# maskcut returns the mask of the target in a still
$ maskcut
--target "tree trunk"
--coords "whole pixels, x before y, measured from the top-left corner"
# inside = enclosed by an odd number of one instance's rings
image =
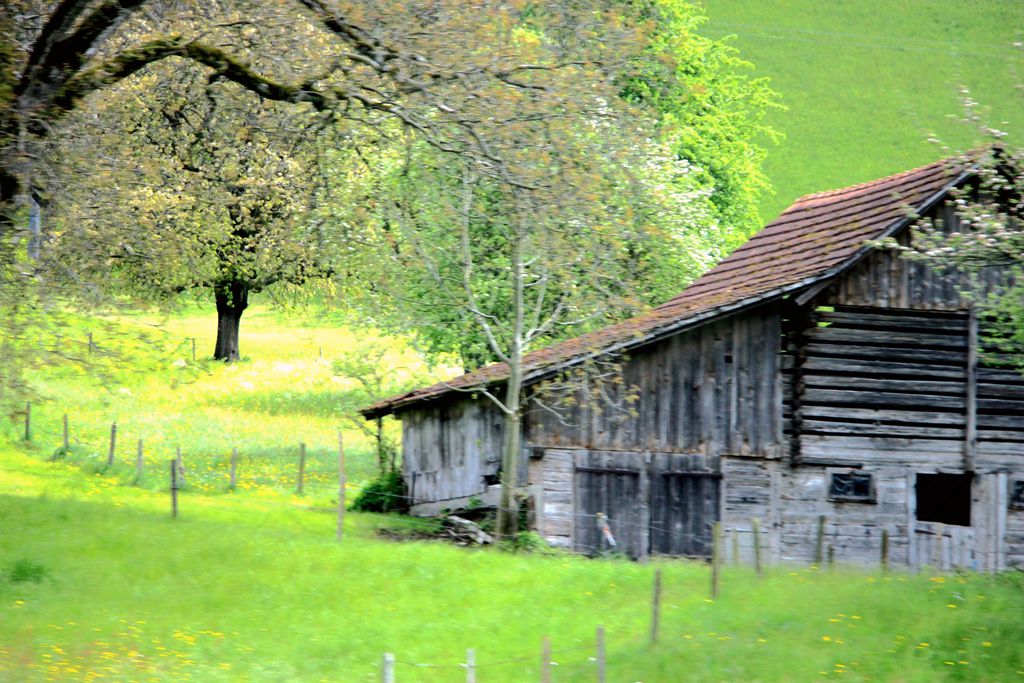
[[[231,363],[239,360],[239,330],[241,317],[248,304],[248,297],[249,289],[247,285],[235,282],[220,286],[215,288],[215,298],[218,317],[218,326],[216,344],[213,359]]]

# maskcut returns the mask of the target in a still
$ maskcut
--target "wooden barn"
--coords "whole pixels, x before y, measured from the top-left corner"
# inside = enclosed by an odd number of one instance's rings
[[[595,514],[604,513],[621,550],[633,555],[708,556],[713,522],[722,521],[727,552],[752,553],[753,520],[758,520],[764,557],[777,561],[811,561],[819,548],[819,525],[838,562],[879,563],[885,534],[891,563],[997,570],[1024,563],[1024,376],[978,359],[978,320],[960,293],[962,275],[943,275],[865,243],[888,235],[906,242],[914,214],[933,218],[952,231],[958,223],[948,193],[971,176],[947,162],[941,162],[861,185],[803,197],[741,247],[673,299],[643,315],[528,355],[527,378],[534,386],[598,350],[622,355],[625,385],[637,388],[636,409],[627,415],[579,407],[557,420],[548,411],[530,411],[524,421],[524,450],[519,478],[531,498],[531,525],[554,545],[589,553],[601,545]],[[502,383],[505,367],[499,364],[381,402],[363,411],[369,419],[394,413],[403,423],[403,468],[416,513],[429,514],[493,495],[500,465],[502,419],[489,401],[458,389]]]

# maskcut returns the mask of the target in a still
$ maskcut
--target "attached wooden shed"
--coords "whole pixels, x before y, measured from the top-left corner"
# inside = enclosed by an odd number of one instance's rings
[[[1024,376],[978,360],[978,321],[962,295],[963,275],[941,274],[865,243],[888,235],[906,243],[915,216],[930,217],[954,231],[958,220],[948,201],[950,191],[970,179],[970,172],[945,160],[873,182],[801,198],[769,225],[675,298],[641,316],[528,355],[527,383],[535,384],[599,352],[623,355],[624,386],[636,388],[638,399],[630,415],[588,409],[586,400],[557,420],[547,411],[530,411],[524,423],[524,466],[518,477],[534,500],[533,526],[554,545],[590,553],[601,546],[596,515],[605,514],[620,549],[631,554],[708,555],[713,521],[720,521],[743,557],[752,553],[752,520],[759,520],[766,558],[809,561],[817,551],[819,525],[839,562],[879,563],[885,533],[891,562],[995,570],[1024,563]],[[507,368],[500,364],[383,401],[363,411],[368,418],[394,413],[403,423],[403,468],[416,514],[457,507],[494,489],[500,464],[502,418],[489,402],[465,390],[503,382]],[[1001,275],[989,272],[987,286],[998,286]]]

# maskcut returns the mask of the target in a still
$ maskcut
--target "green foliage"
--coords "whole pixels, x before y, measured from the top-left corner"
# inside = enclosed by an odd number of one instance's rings
[[[702,34],[707,19],[702,9],[681,0],[654,0],[648,3],[657,25],[642,60],[638,60],[636,70],[623,80],[622,97],[653,108],[661,115],[661,134],[675,154],[692,164],[697,186],[707,189],[712,209],[703,227],[713,262],[721,259],[762,226],[757,202],[772,187],[761,167],[767,154],[764,144],[778,142],[779,136],[768,121],[771,112],[784,110],[765,77],[753,78],[754,65],[740,57],[739,51],[725,39],[713,40]]]
[[[498,544],[498,548],[506,552],[546,555],[553,556],[561,554],[561,552],[552,547],[544,538],[535,532],[531,531],[522,531],[517,533],[512,537],[502,541]]]
[[[356,511],[381,513],[404,512],[408,510],[407,490],[401,472],[395,471],[389,471],[383,473],[363,486],[352,503],[350,508]]]

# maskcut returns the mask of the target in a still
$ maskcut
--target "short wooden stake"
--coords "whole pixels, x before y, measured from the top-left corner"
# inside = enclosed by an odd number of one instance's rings
[[[541,681],[543,683],[551,683],[551,650],[550,639],[548,636],[544,636],[542,640],[542,658]]]
[[[197,356],[197,348],[196,338],[192,336],[191,341],[191,351],[192,359],[193,363],[196,362]]]
[[[830,543],[827,550],[827,559],[828,565],[831,570],[834,564],[834,558],[835,554],[834,545]]]
[[[889,564],[889,533],[887,529],[882,531],[881,544],[881,566],[883,571],[887,571]]]
[[[304,475],[306,456],[306,446],[303,441],[300,445],[300,449],[298,467],[296,493],[299,495],[303,495],[304,491]]]
[[[143,439],[139,439],[137,447],[136,466],[136,471],[134,483],[139,483],[142,479],[144,467],[144,448]]]
[[[381,677],[382,683],[394,683],[395,679],[394,669],[395,661],[394,654],[385,652],[383,656]]]
[[[238,453],[238,449],[233,447],[230,462],[229,489],[233,491],[237,485],[237,475]]]
[[[88,336],[88,354],[92,355],[94,348],[93,337],[93,333],[89,331]]]
[[[650,642],[657,643],[658,635],[660,616],[660,606],[662,586],[662,570],[659,568],[655,570],[652,603],[652,613],[650,635]]]
[[[733,564],[738,565],[740,561],[740,553],[739,530],[734,527],[731,531],[732,553]]]
[[[721,545],[722,537],[721,522],[714,522],[712,533],[712,551],[711,574],[711,597],[713,601],[718,598],[719,592],[721,553]]]
[[[476,683],[476,666],[475,649],[469,648],[466,652],[466,683]]]
[[[824,545],[825,515],[819,515],[814,560],[814,564],[819,567],[821,566],[824,559]]]
[[[596,629],[596,646],[597,680],[600,683],[606,683],[606,660],[605,637],[604,627],[599,625]]]
[[[345,491],[346,485],[345,462],[344,444],[342,431],[338,430],[338,464],[339,474],[338,497],[337,524],[336,537],[339,541],[343,538],[345,507]],[[473,652],[472,649],[467,652]]]
[[[26,406],[24,426],[24,441],[31,441],[31,401],[26,402]]]
[[[758,576],[762,576],[761,540],[760,542],[760,520],[754,517],[751,521],[752,526],[754,550],[754,562],[756,571]]]
[[[117,428],[116,421],[111,424],[108,450],[107,463],[107,467],[112,467],[115,461],[116,450]]]
[[[63,451],[66,456],[69,450],[69,426],[68,415],[65,413],[63,416]]]
[[[178,488],[177,465],[175,458],[169,461],[170,469],[170,488],[172,508],[172,518],[176,518],[178,514]]]

